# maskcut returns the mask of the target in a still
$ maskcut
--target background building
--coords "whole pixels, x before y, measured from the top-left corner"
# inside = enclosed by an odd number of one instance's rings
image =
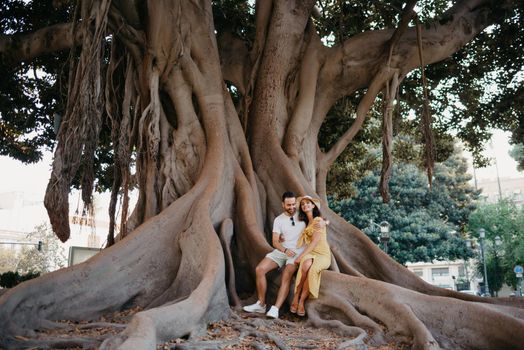
[[[488,203],[496,203],[501,198],[509,198],[516,204],[521,206],[524,202],[524,177],[520,177],[518,178],[505,178],[481,179],[477,180],[477,188],[482,190],[481,198]]]
[[[38,244],[38,242],[33,242],[27,236],[34,231],[36,227],[45,223],[50,226],[48,217],[43,202],[43,196],[22,191],[13,191],[11,192],[0,193],[0,248],[4,249],[19,250],[28,243]],[[82,254],[83,259],[79,259],[77,254],[76,263],[84,260],[93,255],[104,246],[109,227],[106,200],[102,195],[94,195],[94,212],[90,213],[84,210],[82,205],[78,200],[79,194],[75,190],[70,197],[70,203],[75,203],[70,208],[69,220],[71,229],[71,235],[69,240],[60,244],[71,256],[71,247],[89,248],[82,250],[91,254]]]
[[[478,291],[478,280],[471,261],[466,262],[462,260],[457,260],[455,261],[442,261],[424,262],[408,263],[406,264],[407,268],[420,278],[429,283],[436,286],[452,290],[472,290],[476,292]],[[483,281],[481,277],[479,281]]]

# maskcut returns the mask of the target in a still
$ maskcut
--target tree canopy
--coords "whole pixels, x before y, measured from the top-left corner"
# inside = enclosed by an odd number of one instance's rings
[[[515,288],[517,287],[517,279],[513,270],[515,266],[524,264],[524,208],[517,206],[511,198],[505,198],[493,204],[486,203],[480,206],[471,214],[468,227],[472,238],[476,239],[478,249],[480,244],[479,231],[481,228],[485,230],[485,255],[487,268],[488,282],[491,294],[494,294],[499,291],[504,283]],[[483,275],[482,259],[479,258],[478,265],[479,274]],[[496,237],[499,238],[500,245],[496,244]]]
[[[170,339],[195,336],[205,330],[207,324],[230,317],[231,308],[239,309],[255,288],[255,267],[270,249],[271,222],[282,210],[280,196],[286,190],[320,197],[323,217],[330,221],[328,238],[332,254],[331,271],[323,271],[319,299],[307,299],[308,322],[318,327],[334,327],[353,344],[385,345],[390,342],[421,349],[520,348],[524,331],[524,317],[518,300],[483,299],[429,285],[382,252],[361,230],[337,215],[327,205],[329,169],[348,167],[348,162],[336,163],[342,156],[352,161],[379,136],[382,141],[380,193],[385,203],[393,199],[389,186],[395,155],[413,153],[406,143],[395,152],[394,136],[403,130],[420,145],[420,163],[427,171],[428,183],[437,182],[435,163],[451,153],[450,137],[454,132],[474,151],[487,137],[491,126],[513,130],[515,142],[520,142],[519,93],[522,89],[522,2],[482,0],[432,1],[347,2],[303,0],[220,1],[198,0],[165,1],[89,0],[81,1],[2,1],[0,57],[5,74],[0,77],[0,153],[25,161],[36,161],[42,148],[54,147],[53,166],[44,201],[54,233],[64,242],[70,237],[68,194],[72,186],[81,186],[83,202],[91,205],[93,189],[110,188],[108,247],[86,262],[24,282],[0,296],[0,346],[7,348],[58,347],[65,339],[37,331],[65,327],[58,320],[95,320],[109,313],[139,309],[123,331],[115,329],[96,339],[70,338],[68,344],[80,347],[151,349]],[[115,222],[117,198],[123,200],[120,226]],[[136,185],[138,201],[131,209],[128,194]],[[273,288],[279,279],[271,277],[269,282]]]
[[[474,155],[478,166],[486,165],[489,160],[482,157],[481,152],[490,135],[490,127],[512,132],[512,140],[516,145],[524,143],[524,135],[520,132],[524,127],[521,116],[524,84],[524,60],[523,5],[518,1],[510,10],[501,5],[493,14],[500,19],[477,36],[468,46],[445,59],[425,68],[430,92],[429,98],[433,115],[435,138],[449,140],[450,133],[459,137]],[[25,162],[39,161],[43,150],[51,150],[56,139],[56,130],[64,113],[67,87],[68,53],[52,50],[52,54],[31,55],[29,60],[20,60],[17,54],[3,50],[0,63],[5,74],[0,77],[0,134],[0,153]],[[363,1],[342,2],[330,1],[317,1],[317,14],[314,18],[319,34],[326,44],[332,46],[362,32],[396,27],[402,13],[403,1],[391,1],[387,3]],[[74,2],[45,0],[41,1],[10,0],[2,2],[0,23],[4,34],[22,33],[68,21],[73,16]],[[252,44],[255,40],[254,7],[249,2],[240,0],[213,1],[213,12],[217,34],[233,33]],[[421,113],[423,97],[420,71],[416,70],[407,76],[399,87],[399,103],[394,110],[396,114],[394,132],[410,130],[419,137],[419,143],[425,142],[420,135],[420,121],[405,117]],[[356,106],[362,97],[362,92],[341,99],[330,111],[319,140],[320,148],[329,148],[352,122]],[[111,188],[113,157],[108,146],[100,148],[96,155],[97,178],[100,184],[99,191]],[[380,138],[380,124],[369,122],[356,138],[354,143],[338,161],[350,156],[352,161],[345,166],[354,166],[360,145],[371,137]],[[428,26],[434,18],[446,10],[449,2],[442,0],[425,1],[417,10],[417,17]],[[437,143],[437,149],[442,146],[442,153],[437,152],[437,159],[443,161],[452,151],[445,143]],[[101,146],[111,143],[110,136],[102,127]],[[445,14],[440,21],[447,20]],[[106,59],[110,53],[106,50]]]
[[[397,162],[393,169],[390,186],[392,200],[388,203],[383,203],[377,188],[380,176],[378,169],[355,182],[356,195],[350,198],[336,200],[331,203],[334,210],[347,220],[364,229],[365,233],[375,242],[379,242],[379,232],[374,225],[386,220],[391,226],[387,253],[400,263],[423,261],[465,259],[472,257],[472,251],[467,248],[465,226],[478,198],[479,193],[468,183],[472,176],[467,173],[467,164],[458,148],[446,162],[436,164],[435,177],[432,188],[428,187],[427,179],[423,173],[416,165],[404,162]]]

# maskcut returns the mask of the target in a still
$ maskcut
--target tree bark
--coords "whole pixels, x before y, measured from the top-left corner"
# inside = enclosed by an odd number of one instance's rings
[[[106,108],[115,120],[112,138],[119,149],[119,166],[124,174],[130,171],[130,151],[134,146],[140,198],[127,223],[127,230],[116,243],[88,261],[22,284],[0,297],[0,345],[8,349],[25,347],[30,343],[22,337],[36,337],[34,330],[56,327],[57,319],[91,320],[109,312],[139,306],[145,310],[136,314],[123,332],[102,342],[101,349],[151,349],[164,340],[200,334],[207,323],[228,317],[231,305],[240,305],[239,293],[254,292],[254,267],[270,249],[268,241],[272,220],[281,211],[280,194],[288,189],[300,194],[325,195],[325,177],[331,165],[360,129],[377,94],[388,84],[393,86],[419,64],[416,34],[412,27],[396,38],[390,54],[387,48],[394,30],[362,33],[331,49],[323,46],[310,19],[314,1],[277,0],[257,3],[255,44],[250,48],[232,35],[222,35],[217,45],[210,1],[183,1],[115,2],[103,13],[104,0],[89,2],[99,22],[107,20],[107,31],[118,44],[109,61],[114,65],[106,79]],[[351,337],[366,338],[373,344],[383,344],[392,339],[411,343],[417,349],[520,348],[524,330],[524,305],[500,306],[508,301],[475,297],[431,286],[383,253],[366,235],[331,211],[323,201],[322,215],[330,221],[328,238],[334,254],[333,270],[322,274],[321,298],[306,304],[312,324],[336,328]],[[485,2],[477,1],[475,7],[465,6],[472,1],[463,1],[449,11],[450,21],[432,24],[422,35],[424,62],[431,63],[448,57],[488,25]],[[318,133],[327,112],[337,99],[367,87],[353,125],[330,151],[320,152],[317,141]],[[75,159],[59,156],[68,150],[67,141],[79,131],[70,125],[60,138],[53,167],[54,179],[65,180],[60,188],[49,188],[48,193],[66,196]],[[102,86],[91,83],[69,95],[70,118],[84,115],[90,107],[77,96],[95,96]],[[64,207],[54,207],[52,200],[47,207],[58,235],[65,237],[68,229],[63,220]],[[243,96],[237,112],[223,79],[233,82]],[[0,52],[23,60],[43,49],[35,47],[32,55],[23,56],[2,43]],[[81,46],[82,57],[91,58],[96,47]],[[90,80],[103,82],[101,73]],[[493,319],[500,327],[488,327]],[[456,329],[469,329],[457,335]]]

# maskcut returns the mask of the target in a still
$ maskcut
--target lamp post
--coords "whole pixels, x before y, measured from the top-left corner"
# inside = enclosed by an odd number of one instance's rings
[[[371,226],[378,227],[380,231],[379,238],[379,243],[383,244],[384,251],[387,255],[388,250],[388,246],[387,245],[390,238],[389,232],[390,230],[391,225],[386,221],[382,221],[379,225],[372,221],[374,220],[369,220],[370,227]],[[372,227],[371,230],[375,230]]]
[[[469,274],[468,269],[468,260],[470,259],[464,259],[464,270],[467,283],[467,289],[471,289],[471,283]],[[472,243],[471,239],[466,239],[465,244],[466,242],[466,246],[468,249],[472,249]]]
[[[389,232],[390,226],[390,225],[387,221],[383,221],[379,224],[380,230],[380,240],[383,244],[384,248],[384,251],[387,255],[388,251],[388,242],[390,238]]]
[[[485,260],[484,246],[485,230],[482,228],[479,229],[480,244],[482,261],[483,261],[484,281],[484,293],[489,293],[489,287],[487,275],[486,261]]]
[[[499,280],[500,269],[499,262],[499,257],[500,259],[499,252],[499,248],[502,244],[502,240],[500,236],[496,235],[494,239],[493,254],[494,254],[495,268],[494,275],[496,279],[496,283],[498,286]],[[493,293],[496,295],[494,296],[498,297],[498,291]]]

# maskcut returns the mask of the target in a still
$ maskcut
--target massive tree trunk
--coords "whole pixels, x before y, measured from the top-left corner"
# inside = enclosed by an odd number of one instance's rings
[[[33,34],[17,37],[17,45],[2,37],[0,48],[14,59],[28,59],[42,52],[82,43],[71,56],[72,66],[67,110],[58,137],[58,144],[45,201],[55,233],[64,240],[69,237],[67,191],[80,165],[84,171],[84,200],[89,201],[92,178],[92,160],[104,111],[113,123],[112,136],[116,166],[114,191],[129,185],[131,156],[135,153],[139,195],[138,203],[128,218],[116,243],[86,262],[22,284],[0,297],[0,344],[7,348],[31,347],[35,330],[57,327],[56,319],[87,320],[110,312],[137,306],[143,308],[120,334],[104,341],[102,348],[153,349],[158,342],[200,333],[207,323],[229,317],[230,305],[239,306],[239,294],[254,291],[254,267],[270,248],[266,237],[274,217],[280,212],[280,194],[286,190],[325,197],[325,177],[330,166],[358,132],[378,92],[400,83],[406,74],[420,65],[416,28],[404,28],[393,41],[395,30],[365,32],[329,49],[322,44],[311,19],[314,1],[267,0],[256,3],[256,37],[250,48],[233,34],[223,33],[217,42],[210,1],[149,1],[146,5],[139,2],[94,0],[83,2],[73,25],[54,26],[47,35],[50,45],[23,51],[20,44],[34,40]],[[351,336],[367,335],[371,343],[380,344],[392,338],[412,343],[415,349],[516,349],[521,347],[524,330],[524,305],[501,306],[502,300],[478,298],[431,286],[388,257],[363,233],[324,206],[323,215],[332,222],[327,233],[334,257],[333,271],[324,272],[320,298],[306,304],[310,320],[319,326],[335,327]],[[489,8],[480,0],[462,1],[447,12],[447,20],[425,26],[421,35],[423,62],[430,63],[444,59],[464,45],[489,24]],[[338,99],[367,87],[353,123],[336,145],[326,152],[319,151],[317,136],[327,112]],[[111,54],[106,67],[102,67],[103,39],[111,33]],[[226,79],[234,85],[242,97],[235,107],[225,84]],[[54,36],[66,38],[52,46]]]

